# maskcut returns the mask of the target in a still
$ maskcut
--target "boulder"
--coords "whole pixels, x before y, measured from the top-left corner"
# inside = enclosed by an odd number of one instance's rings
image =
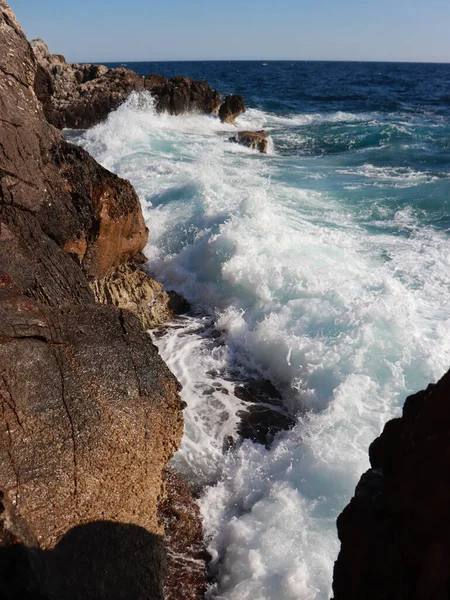
[[[449,597],[450,549],[450,455],[449,450],[450,428],[450,370],[437,384],[429,385],[427,389],[407,398],[402,417],[387,423],[381,436],[372,443],[369,451],[371,467],[361,478],[352,500],[339,517],[337,524],[342,547],[335,565],[333,587],[335,600],[380,600],[444,600]]]
[[[269,140],[269,136],[265,131],[261,130],[256,132],[244,131],[239,132],[236,137],[235,135],[228,140],[249,147],[262,153],[267,153]]]
[[[225,123],[229,123],[233,124],[238,116],[246,111],[246,109],[243,97],[240,95],[228,95],[225,99],[223,103],[220,107],[218,114],[221,121]]]

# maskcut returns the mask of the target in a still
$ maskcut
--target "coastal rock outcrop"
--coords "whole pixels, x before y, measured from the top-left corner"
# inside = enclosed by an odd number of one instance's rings
[[[48,123],[34,90],[48,91],[55,82],[45,79],[15,16],[5,1],[0,0],[0,537],[0,594],[1,598],[161,598],[164,573],[163,527],[156,510],[165,495],[161,472],[181,440],[183,426],[179,384],[167,368],[136,316],[124,308],[96,303],[91,286],[124,268],[123,279],[136,272],[128,267],[143,248],[148,236],[138,199],[131,185],[102,168],[83,150],[67,143],[60,132]]]
[[[234,124],[235,120],[239,115],[244,113],[246,109],[243,97],[240,95],[232,94],[234,95],[228,95],[225,99],[219,110],[219,116],[221,121],[225,123],[229,123]]]
[[[269,137],[264,130],[255,132],[247,131],[243,131],[239,132],[236,136],[229,138],[229,141],[235,142],[258,151],[262,153],[267,153],[268,149],[269,141]]]
[[[155,107],[157,111],[177,115],[188,112],[217,115],[221,104],[220,94],[212,89],[206,81],[196,81],[186,77],[176,77],[171,79],[153,74],[142,76],[122,67],[111,70],[102,65],[67,63],[62,55],[51,55],[44,41],[39,39],[31,42],[33,50],[39,65],[38,76],[35,80],[35,91],[43,105],[45,114],[49,122],[59,128],[87,128],[96,124],[106,118],[107,114],[122,104],[131,93],[148,90],[155,99]]]
[[[338,519],[338,532],[341,543],[341,550],[334,568],[334,600],[431,600],[447,600],[450,593],[450,444],[450,370],[438,383],[429,385],[427,389],[407,398],[402,417],[387,423],[380,437],[373,442],[369,450],[371,469],[362,476],[353,498]]]

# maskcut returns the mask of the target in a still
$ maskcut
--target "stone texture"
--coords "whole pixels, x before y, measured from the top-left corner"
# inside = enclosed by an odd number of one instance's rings
[[[239,132],[238,135],[230,138],[230,141],[249,147],[262,153],[267,153],[268,149],[269,137],[265,131],[261,130],[256,132],[244,131]]]
[[[165,525],[165,544],[167,551],[167,573],[164,585],[164,594],[165,600],[203,600],[207,586],[207,574],[206,570],[210,557],[204,544],[201,518],[199,508],[195,501],[194,489],[171,469],[167,467],[165,471],[166,501],[160,506],[161,516]]]
[[[164,291],[162,285],[152,279],[136,264],[128,263],[121,266],[110,275],[100,280],[94,280],[91,285],[95,300],[100,303],[113,305],[127,310],[136,315],[144,329],[148,329],[157,326],[174,317],[170,295]]]
[[[90,285],[113,274],[141,252],[148,235],[133,186],[102,168],[84,151],[67,143],[60,132],[48,123],[35,90],[44,96],[55,82],[47,80],[6,1],[0,0],[0,493],[0,598],[161,598],[163,573],[162,526],[156,511],[163,494],[161,471],[182,438],[182,404],[178,395],[179,384],[167,368],[136,317],[125,309],[95,303]]]
[[[218,114],[221,101],[219,93],[211,89],[207,82],[192,80],[186,77],[176,77],[170,80],[164,77],[153,74],[144,77],[124,68],[110,69],[102,65],[84,65],[66,63],[62,55],[52,55],[43,41],[39,39],[31,42],[39,67],[39,75],[36,80],[35,91],[42,103],[45,114],[50,123],[59,128],[87,128],[104,120],[109,113],[123,103],[131,93],[147,90],[154,96],[156,109],[161,112],[177,115],[187,112],[197,112],[203,114]]]
[[[246,109],[243,97],[240,95],[230,95],[225,98],[223,103],[220,107],[218,114],[222,122],[229,123],[233,124],[238,116],[246,111]]]
[[[338,519],[338,532],[341,543],[341,550],[335,566],[333,587],[335,600],[431,600],[447,600],[450,596],[450,444],[450,370],[437,384],[429,385],[427,389],[407,398],[403,410],[403,416],[387,423],[381,436],[372,443],[369,453],[372,468],[363,475],[356,489],[355,495]]]

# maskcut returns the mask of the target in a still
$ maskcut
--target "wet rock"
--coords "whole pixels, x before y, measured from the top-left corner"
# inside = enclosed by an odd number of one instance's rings
[[[216,91],[212,90],[206,81],[198,81],[192,80],[186,77],[176,77],[161,85],[152,87],[151,92],[155,99],[155,103],[156,109],[160,112],[164,112],[174,115],[179,115],[188,112],[196,112],[202,114],[217,114],[221,103],[220,95]]]
[[[450,548],[450,455],[449,451],[450,427],[450,371],[439,382],[408,398],[405,403],[402,417],[387,423],[381,436],[372,443],[370,450],[371,469],[363,475],[356,489],[354,497],[338,518],[338,532],[341,543],[341,551],[335,564],[333,586],[335,599],[398,600],[443,600],[449,598]]]
[[[240,410],[237,414],[241,420],[238,426],[238,432],[241,437],[245,439],[249,439],[269,447],[273,440],[275,435],[282,430],[290,429],[295,425],[296,421],[288,412],[283,403],[281,394],[276,389],[268,380],[262,380],[258,381],[251,381],[239,386],[235,387],[234,394],[240,399],[249,404],[245,410]]]
[[[249,147],[262,153],[267,153],[268,149],[269,136],[265,133],[266,132],[262,130],[255,132],[245,131],[239,132],[237,136],[229,138],[229,142],[230,141]]]
[[[242,96],[233,94],[226,97],[223,103],[220,107],[218,114],[221,121],[225,123],[229,123],[233,124],[238,116],[246,111],[244,100]]]
[[[165,600],[203,600],[207,585],[207,565],[210,559],[203,540],[202,522],[199,508],[195,500],[195,493],[193,488],[171,469],[167,468],[165,472],[165,482],[167,498],[160,508],[160,514],[165,524],[165,545],[167,552],[167,573],[164,585]]]
[[[124,68],[109,69],[102,65],[85,65],[66,63],[63,56],[51,54],[42,40],[33,40],[31,44],[41,70],[39,83],[36,92],[43,105],[44,111],[49,122],[59,128],[88,128],[104,120],[110,112],[122,104],[132,92],[150,91],[155,99],[155,107],[157,111],[177,115],[188,112],[197,112],[203,114],[218,114],[221,101],[220,95],[210,87],[207,82],[192,80],[186,77],[176,77],[170,80],[159,75],[151,74],[144,77]]]

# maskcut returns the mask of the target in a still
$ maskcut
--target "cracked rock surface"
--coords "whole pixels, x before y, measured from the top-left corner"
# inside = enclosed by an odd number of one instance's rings
[[[46,85],[30,46],[6,1],[0,0],[0,598],[161,598],[163,574],[162,525],[156,513],[163,489],[161,472],[182,439],[182,417],[178,383],[159,356],[136,316],[119,306],[96,304],[92,289],[96,281],[112,276],[142,251],[148,236],[138,199],[131,185],[104,169],[84,151],[66,142],[60,132],[47,122],[34,89]]]

